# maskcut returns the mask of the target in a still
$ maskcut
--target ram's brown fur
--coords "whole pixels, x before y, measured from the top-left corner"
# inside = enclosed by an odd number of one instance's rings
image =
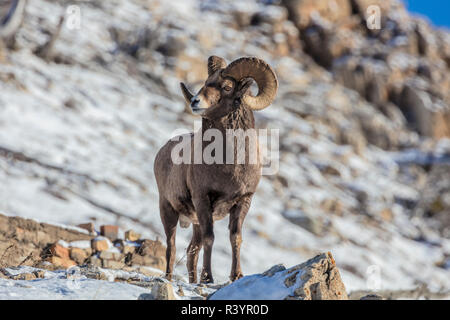
[[[223,150],[223,164],[182,164],[174,164],[171,157],[173,148],[178,142],[173,140],[166,143],[157,154],[154,165],[154,170],[159,192],[160,214],[167,238],[167,249],[166,253],[167,263],[166,277],[171,280],[175,255],[175,235],[178,221],[185,226],[187,221],[193,223],[193,237],[187,249],[187,265],[190,282],[197,282],[197,264],[199,251],[203,247],[204,252],[201,282],[213,282],[211,267],[211,256],[214,239],[213,222],[230,214],[229,222],[230,240],[232,248],[232,264],[230,277],[232,281],[242,277],[240,262],[241,230],[244,219],[250,207],[252,197],[255,192],[261,176],[261,167],[258,156],[256,163],[249,163],[247,156],[245,164],[232,163],[226,164],[226,146]],[[261,109],[270,103],[276,92],[277,80],[271,68],[261,60],[254,58],[241,58],[227,67],[223,59],[213,56],[208,59],[208,79],[195,97],[181,84],[182,92],[194,112],[200,110],[202,118],[202,131],[184,137],[190,139],[193,151],[195,134],[202,134],[210,128],[218,129],[225,138],[227,129],[255,129],[255,124],[252,109]],[[271,73],[268,79],[275,82],[268,84],[255,74],[246,77],[239,74],[241,67],[246,67],[245,62],[248,68],[253,67]],[[259,94],[265,98],[264,105],[258,104],[257,97],[251,97],[253,105],[249,105],[245,102],[249,94],[250,76],[258,82]],[[274,92],[263,91],[261,87],[267,85],[271,90],[275,88]],[[252,147],[246,144],[245,149],[246,156]],[[203,141],[203,147],[210,143]],[[237,152],[236,144],[232,152]]]

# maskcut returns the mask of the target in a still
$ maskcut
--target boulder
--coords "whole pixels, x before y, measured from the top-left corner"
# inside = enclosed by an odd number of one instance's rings
[[[108,250],[112,245],[106,238],[102,238],[98,237],[98,238],[92,240],[91,243],[92,250],[95,252],[99,252]]]
[[[149,255],[143,256],[136,254],[132,254],[131,259],[127,261],[129,265],[144,266],[146,266],[156,268],[161,270],[165,270],[166,266],[166,261],[164,257],[158,257]]]
[[[69,257],[63,258],[55,256],[52,256],[45,261],[47,261],[54,265],[55,267],[60,268],[68,269],[69,268],[77,265],[76,262],[68,258]]]
[[[336,266],[335,261],[330,252],[319,255],[302,264],[288,270],[289,276],[285,281],[285,285],[288,287],[292,287],[297,285],[297,281],[292,280],[297,280],[297,276],[300,276],[301,282],[294,291],[293,295],[287,297],[287,299],[304,300],[348,300],[348,298],[345,287],[341,279],[340,274]]]
[[[152,289],[150,294],[144,293],[146,294],[141,294],[138,298],[138,300],[176,300],[173,287],[171,283],[170,283],[165,280],[159,279],[155,279],[153,284],[152,285]]]
[[[125,239],[133,242],[139,240],[141,236],[138,232],[137,234],[134,230],[129,230],[125,232]]]
[[[89,256],[87,251],[83,249],[74,247],[70,249],[70,258],[76,262],[78,264],[83,264],[84,262],[88,257]]]
[[[212,300],[254,300],[252,299],[262,300],[266,299],[277,300],[348,300],[347,293],[332,255],[329,252],[320,254],[302,264],[286,269],[282,266],[278,265],[273,267],[261,274],[246,276],[218,290],[208,298]]]
[[[116,240],[118,237],[118,226],[112,225],[102,225],[100,228],[100,232],[102,236],[109,238],[111,240]]]
[[[87,231],[91,234],[95,234],[95,228],[94,223],[91,222],[87,223],[79,224],[76,226]]]
[[[320,15],[320,17],[325,19],[330,22],[336,22],[341,21],[349,17],[353,11],[349,0],[324,1],[308,0],[283,0],[282,3],[287,9],[291,18],[299,28],[303,28],[309,25],[311,21],[315,16]]]
[[[50,248],[50,251],[53,256],[56,256],[62,258],[69,258],[69,249],[65,247],[58,243],[54,243]]]
[[[141,255],[149,255],[159,257],[165,257],[166,249],[164,245],[159,241],[158,240],[154,241],[152,240],[146,239],[141,242],[141,245],[139,249],[138,248],[138,253]]]
[[[289,221],[294,224],[299,226],[308,231],[316,235],[320,236],[326,231],[327,227],[325,222],[322,217],[312,216],[306,212],[301,210],[286,210],[282,212],[282,216]]]
[[[450,137],[450,109],[442,102],[433,98],[428,92],[413,83],[408,83],[403,88],[400,99],[400,107],[412,129],[414,129],[422,135],[435,138]]]

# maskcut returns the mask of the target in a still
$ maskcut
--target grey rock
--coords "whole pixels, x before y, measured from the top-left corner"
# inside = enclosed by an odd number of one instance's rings
[[[174,290],[172,284],[164,282],[160,283],[156,283],[152,288],[152,289],[151,293],[155,300],[176,300],[176,298],[174,294]]]
[[[347,293],[332,255],[329,253],[323,253],[303,263],[288,269],[281,265],[277,265],[271,268],[262,274],[244,277],[227,286],[218,290],[207,298],[213,300],[240,299],[251,300],[255,299],[259,300],[270,299],[299,300],[348,300]],[[277,291],[265,290],[262,288],[272,288],[272,285],[280,286],[279,280],[289,289],[285,292],[292,292],[292,294]],[[270,284],[271,280],[275,282]]]
[[[361,297],[360,300],[383,300],[383,297],[380,296],[375,294],[368,294],[368,295]]]

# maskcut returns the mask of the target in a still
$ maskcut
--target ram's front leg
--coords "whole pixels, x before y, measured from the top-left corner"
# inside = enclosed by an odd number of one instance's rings
[[[242,241],[242,226],[246,215],[250,207],[251,197],[246,197],[239,203],[232,207],[230,214],[229,227],[231,247],[232,247],[232,263],[230,276],[230,280],[234,281],[244,276],[243,275],[240,264],[240,249]]]
[[[192,239],[187,249],[187,266],[189,277],[189,283],[197,283],[197,264],[198,260],[199,252],[202,246],[202,239],[200,227],[199,225],[193,224],[193,234]]]
[[[210,202],[209,197],[205,196],[194,201],[198,219],[200,227],[203,249],[203,268],[201,273],[200,282],[203,283],[212,283],[213,281],[211,263],[212,249],[214,241],[213,222],[212,211]]]

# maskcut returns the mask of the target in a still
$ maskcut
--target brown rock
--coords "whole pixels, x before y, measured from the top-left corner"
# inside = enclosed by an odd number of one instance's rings
[[[93,266],[96,267],[101,267],[102,265],[102,260],[96,256],[91,256],[87,261],[88,264]]]
[[[88,252],[80,248],[78,248],[74,247],[70,249],[70,258],[75,261],[79,265],[84,263],[84,262],[88,257]]]
[[[154,241],[152,240],[146,239],[141,242],[141,246],[138,248],[137,252],[141,255],[149,255],[159,257],[165,257],[165,253],[166,249],[164,245],[159,241],[158,240]]]
[[[15,231],[14,237],[19,241],[23,241],[24,240],[25,230],[21,228],[17,227],[16,226]]]
[[[296,267],[291,269],[290,273],[296,275],[301,271],[301,277],[302,282],[301,286],[295,289],[293,298],[297,298],[301,300],[348,300],[348,298],[344,284],[343,284],[331,253],[321,254]],[[285,280],[285,286],[290,287],[296,283],[296,276],[292,277],[290,277]]]
[[[91,246],[94,252],[98,252],[108,250],[109,248],[109,244],[107,240],[95,239],[93,239],[91,243]]]
[[[33,273],[23,273],[11,277],[11,279],[16,280],[32,280],[36,279],[36,275]]]
[[[436,138],[446,137],[450,137],[450,109],[444,105],[440,105],[438,101],[433,101],[433,97],[426,91],[413,85],[407,84],[403,89],[400,99],[400,106],[406,117],[411,127],[423,135]]]
[[[163,271],[159,272],[155,270],[147,268],[144,266],[140,266],[136,267],[132,267],[132,270],[130,271],[135,271],[140,273],[146,276],[151,277],[159,277],[163,275],[164,273]]]
[[[101,265],[101,263],[100,259],[96,258],[100,261],[100,265],[98,266],[90,266],[85,268],[85,267],[80,268],[81,274],[85,276],[90,279],[101,280],[108,280],[108,278],[107,274],[100,269]]]
[[[100,231],[101,235],[106,237],[110,239],[111,240],[116,240],[118,237],[118,226],[112,225],[103,225],[100,227]]]
[[[45,276],[45,271],[43,270],[37,270],[32,273],[34,274],[36,278],[44,278]]]
[[[164,282],[162,283],[158,283],[153,286],[152,289],[151,293],[155,300],[176,300],[176,298],[174,294],[174,290],[172,284]]]
[[[94,223],[90,222],[88,223],[86,223],[77,225],[77,227],[87,230],[88,232],[93,234],[94,232],[95,234],[95,230]]]
[[[63,258],[55,256],[53,256],[49,258],[45,261],[48,261],[57,267],[63,268],[66,269],[71,267],[76,266],[76,265],[75,261],[74,261],[67,257],[68,258]]]
[[[203,287],[197,286],[199,287],[195,287],[194,292],[203,297],[207,297],[208,295],[208,293],[204,292],[202,288]]]
[[[47,258],[46,260],[42,260],[34,264],[33,267],[42,269],[50,271],[54,271],[58,269],[55,265],[49,262]]]
[[[122,262],[111,260],[102,260],[102,265],[104,268],[113,269],[121,269],[126,266],[125,265],[123,262]]]
[[[66,259],[67,258],[68,260],[69,256],[69,249],[57,243],[55,243],[50,247],[50,251],[52,255],[58,257]]]
[[[124,257],[124,255],[120,253],[107,251],[102,251],[99,256],[99,258],[107,260],[122,261]]]
[[[161,270],[165,270],[166,264],[165,258],[161,257],[150,256],[150,255],[146,256],[142,256],[137,254],[133,254],[131,259],[128,264],[134,265],[147,266],[156,268]]]
[[[35,266],[41,261],[50,255],[54,255],[50,251],[48,246],[61,240],[68,242],[91,239],[93,236],[71,229],[65,229],[61,227],[44,223],[40,223],[31,219],[26,219],[19,217],[8,217],[0,214],[0,250],[1,256],[0,263],[0,267],[17,266],[17,265],[26,266]],[[51,263],[46,265],[52,267]],[[46,252],[42,252],[45,248]],[[61,255],[65,255],[63,252]]]
[[[37,232],[37,241],[38,245],[42,246],[46,246],[50,243],[52,242],[51,236],[46,232],[39,230]]]
[[[40,255],[42,250],[31,243],[27,243],[19,242],[15,240],[10,240],[8,241],[0,241],[0,253],[1,251],[0,267],[19,266],[17,265],[26,266],[30,266],[34,265],[37,261],[41,260]]]
[[[125,239],[131,241],[136,241],[140,239],[141,235],[137,233],[132,230],[129,230],[125,232]]]
[[[184,296],[184,292],[182,286],[180,285],[179,284],[177,294],[180,296]]]
[[[132,254],[136,252],[136,248],[135,246],[131,246],[125,245],[122,249],[123,254]]]
[[[311,17],[318,13],[323,18],[331,22],[341,21],[350,16],[352,11],[350,1],[346,0],[325,1],[309,0],[283,0],[282,3],[288,10],[294,22],[298,27],[303,28],[307,26],[311,23]]]
[[[392,221],[393,217],[393,213],[391,209],[387,208],[386,208],[382,210],[381,209],[380,215],[382,219],[389,222]]]
[[[284,285],[293,293],[279,296],[276,299],[295,300],[348,300],[348,297],[331,253],[323,253],[303,263],[286,270],[282,265],[275,266],[265,272],[256,278],[246,277],[242,279],[246,285],[246,292],[245,297],[240,297],[245,300],[273,298],[273,292],[261,290],[260,283],[266,283],[270,277],[282,277],[284,280]],[[226,297],[233,299],[233,292],[230,292],[228,286],[224,286],[219,289],[207,298],[210,299],[223,299]]]

